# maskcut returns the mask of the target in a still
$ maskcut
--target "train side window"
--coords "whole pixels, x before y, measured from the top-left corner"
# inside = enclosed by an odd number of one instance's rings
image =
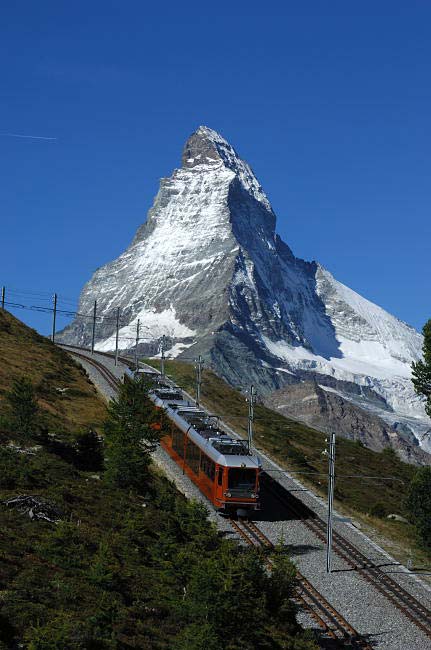
[[[221,486],[222,486],[223,482],[223,468],[221,467],[219,467],[218,472],[218,485]]]
[[[173,449],[177,452],[180,457],[183,458],[184,456],[184,436],[183,432],[177,429],[176,428],[173,432],[172,437],[172,445]]]
[[[214,481],[215,477],[215,463],[209,458],[204,454],[202,452],[201,459],[201,469],[208,477],[211,481]]]
[[[200,449],[193,442],[189,440],[187,446],[187,463],[194,473],[198,474],[199,469],[200,457]]]

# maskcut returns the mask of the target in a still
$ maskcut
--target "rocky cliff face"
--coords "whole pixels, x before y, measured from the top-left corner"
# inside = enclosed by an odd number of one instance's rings
[[[181,168],[163,180],[146,222],[139,228],[131,245],[118,259],[98,269],[82,291],[79,309],[80,314],[90,314],[96,298],[98,310],[97,346],[101,351],[115,348],[115,308],[121,307],[120,347],[125,350],[134,347],[138,318],[141,326],[141,351],[157,353],[157,341],[164,335],[168,337],[170,355],[191,358],[201,353],[216,372],[235,386],[245,386],[253,381],[264,395],[287,384],[318,377],[321,384],[334,385],[344,398],[378,414],[392,426],[397,422],[412,429],[418,438],[425,440],[431,428],[420,399],[415,396],[410,383],[410,363],[421,355],[422,338],[416,331],[338,282],[320,265],[299,260],[275,232],[275,215],[263,190],[250,168],[221,136],[207,127],[200,127],[188,140],[184,149]],[[63,341],[89,345],[92,328],[81,317],[62,332]]]
[[[359,441],[369,448],[379,452],[388,447],[393,448],[404,461],[419,464],[430,464],[431,456],[420,448],[417,440],[409,429],[399,424],[392,426],[376,415],[364,409],[345,399],[333,389],[310,381],[304,381],[300,383],[289,385],[270,394],[264,401],[265,405],[287,417],[300,421],[318,430],[329,433],[333,432],[340,436]]]

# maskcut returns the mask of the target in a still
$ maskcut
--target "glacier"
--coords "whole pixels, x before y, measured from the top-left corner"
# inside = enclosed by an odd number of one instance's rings
[[[166,355],[188,360],[202,353],[207,364],[233,386],[245,387],[252,381],[263,396],[290,383],[312,380],[382,418],[393,426],[402,425],[414,434],[417,444],[431,451],[431,423],[425,414],[423,400],[416,395],[411,384],[411,362],[421,358],[423,339],[417,331],[339,282],[320,264],[297,258],[276,232],[276,218],[268,198],[250,167],[221,135],[202,125],[188,139],[184,148],[181,167],[160,182],[160,188],[145,222],[141,225],[127,250],[115,260],[99,268],[81,291],[79,314],[91,314],[96,299],[98,310],[96,349],[106,351],[115,349],[115,309],[121,308],[120,349],[134,349],[138,318],[141,326],[140,354],[157,354],[159,337],[166,335],[170,348]],[[66,343],[88,345],[91,339],[91,322],[78,316],[59,336]]]

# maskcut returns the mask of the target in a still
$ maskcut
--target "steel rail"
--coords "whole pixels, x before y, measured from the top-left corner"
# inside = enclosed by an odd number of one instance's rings
[[[387,574],[381,570],[372,562],[355,546],[338,532],[334,531],[333,536],[333,548],[334,552],[371,584],[424,633],[427,637],[431,638],[431,612],[413,596]],[[270,475],[265,474],[260,477],[262,482],[271,494],[279,500],[285,508],[295,514],[310,531],[321,541],[326,543],[326,523],[318,516],[308,518],[279,492],[281,487]]]
[[[120,381],[105,365],[91,357],[80,353],[75,350],[68,351],[70,355],[75,356],[83,360],[91,365],[96,368],[105,380],[113,390],[117,391],[120,385]]]
[[[326,636],[339,642],[343,642],[344,646],[360,650],[372,650],[371,646],[317,590],[300,572],[296,569],[296,585],[292,600],[309,614]],[[229,518],[229,522],[234,529],[248,545],[258,547],[265,547],[269,549],[274,549],[274,545],[255,523],[244,519],[236,520]],[[268,558],[268,567],[272,568],[272,562]]]

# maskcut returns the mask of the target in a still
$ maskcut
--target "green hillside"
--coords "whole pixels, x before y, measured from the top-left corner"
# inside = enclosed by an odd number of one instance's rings
[[[204,506],[186,500],[150,461],[148,454],[141,450],[142,432],[152,418],[153,405],[142,400],[142,385],[131,383],[124,387],[118,407],[106,409],[84,374],[66,354],[7,314],[0,314],[1,333],[0,402],[1,418],[0,465],[0,650],[213,650],[223,648],[227,650],[316,650],[315,644],[298,626],[290,598],[294,585],[294,567],[281,552],[275,557],[276,569],[269,576],[263,555],[226,540],[207,519]],[[22,429],[9,406],[7,394],[23,375],[33,382],[39,410]],[[105,444],[95,436],[79,447],[80,431],[97,424],[105,435]],[[59,397],[55,387],[69,387],[68,397]],[[118,471],[127,466],[129,474]]]
[[[0,417],[5,414],[6,403],[2,397],[16,379],[27,378],[33,383],[41,413],[42,424],[51,431],[60,434],[75,433],[92,427],[99,431],[106,416],[106,407],[103,401],[97,396],[96,391],[83,370],[69,355],[20,321],[6,311],[0,310]],[[67,389],[61,393],[56,389]],[[0,435],[2,429],[0,420]]]

